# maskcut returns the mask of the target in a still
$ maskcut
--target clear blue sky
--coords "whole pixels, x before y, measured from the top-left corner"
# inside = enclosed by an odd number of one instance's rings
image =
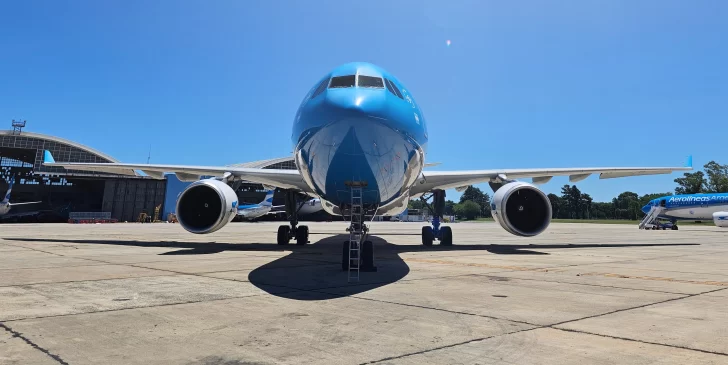
[[[0,8],[0,124],[16,118],[28,119],[28,131],[51,134],[87,144],[126,162],[145,162],[152,143],[152,163],[221,165],[289,155],[290,127],[300,101],[319,76],[341,63],[364,60],[383,66],[402,80],[423,108],[430,130],[429,162],[443,162],[437,169],[682,165],[689,153],[698,167],[712,159],[728,164],[728,43],[728,1],[634,1],[427,1],[423,0],[315,1],[224,0],[208,1],[32,1],[5,2]],[[599,181],[594,176],[576,185],[600,202],[628,189],[640,194],[673,190],[678,174]],[[543,190],[558,193],[567,178],[554,178]]]

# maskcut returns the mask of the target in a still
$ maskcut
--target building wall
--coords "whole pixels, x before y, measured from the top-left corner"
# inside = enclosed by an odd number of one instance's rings
[[[128,179],[109,179],[105,181],[105,185],[101,212],[111,212],[111,217],[123,221],[136,221],[140,213],[145,212],[149,215],[153,215],[155,207],[163,205],[165,201],[166,185],[164,180],[126,178]],[[164,207],[160,207],[160,212],[159,219],[167,219],[163,215]]]

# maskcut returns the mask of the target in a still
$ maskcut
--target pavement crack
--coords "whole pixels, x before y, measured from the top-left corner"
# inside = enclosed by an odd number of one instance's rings
[[[540,326],[535,328],[529,328],[511,332],[495,335],[479,338],[469,340],[461,342],[448,345],[441,346],[429,349],[404,354],[380,359],[372,361],[361,363],[359,364],[362,365],[373,364],[377,363],[405,358],[406,357],[418,355],[440,350],[459,346],[482,341],[503,336],[511,335],[523,332],[530,331],[541,328]]]
[[[603,313],[565,321],[560,322],[552,324],[548,327],[556,328],[553,326],[559,326],[565,324],[608,315],[647,307],[655,305],[689,298],[705,294],[707,294],[725,290],[728,290],[728,288],[720,288],[718,289],[712,290],[704,292],[680,296],[681,297],[672,298],[660,301],[645,304],[633,307],[625,308],[620,309]]]
[[[357,296],[351,296],[351,298],[382,303],[389,304],[397,305],[415,308],[426,309],[449,313],[463,315],[475,316],[478,317],[496,320],[500,320],[505,321],[522,324],[538,327],[546,327],[548,326],[536,324],[528,322],[492,316],[485,315],[466,312],[449,310],[445,309],[423,306],[411,304],[401,303],[381,300],[361,297]]]
[[[622,340],[632,342],[655,345],[662,346],[679,349],[701,352],[702,353],[718,355],[723,356],[728,356],[728,353],[718,352],[707,350],[700,349],[677,345],[674,345],[656,342],[640,340],[636,339],[602,334],[579,330],[554,327],[550,327],[553,329],[568,332],[591,335],[607,338]]]
[[[65,365],[70,365],[65,361],[58,355],[52,353],[48,350],[40,346],[19,332],[14,330],[2,322],[0,322],[0,327],[11,334],[12,336],[20,339],[35,349],[42,352],[60,364]]]

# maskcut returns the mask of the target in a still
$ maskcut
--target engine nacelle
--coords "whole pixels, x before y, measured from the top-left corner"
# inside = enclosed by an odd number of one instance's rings
[[[724,227],[724,228],[728,227],[728,212],[723,211],[721,212],[717,212],[713,213],[713,217],[714,223],[717,227]]]
[[[197,181],[188,186],[180,195],[177,200],[176,210],[177,220],[184,229],[192,233],[199,234],[213,233],[223,227],[228,223],[236,216],[238,205],[238,199],[234,190],[224,182],[213,179],[206,179]]]
[[[511,182],[500,187],[494,194],[491,205],[492,214],[495,220],[507,231],[512,234],[520,236],[534,236],[543,232],[550,225],[552,214],[552,209],[550,201],[544,193],[533,185],[525,182]]]

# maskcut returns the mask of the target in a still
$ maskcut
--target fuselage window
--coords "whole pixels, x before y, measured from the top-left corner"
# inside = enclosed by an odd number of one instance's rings
[[[373,88],[384,88],[384,85],[382,79],[378,77],[374,77],[362,75],[358,75],[358,84],[356,84],[360,87]]]
[[[403,96],[395,84],[391,81],[387,79],[384,79],[388,89],[391,92],[401,99],[403,99]]]
[[[329,80],[328,78],[324,80],[317,86],[317,87],[313,94],[312,93],[311,99],[315,98],[316,97],[322,93],[326,88],[327,84],[328,85]]]
[[[354,75],[350,75],[346,76],[343,76],[333,77],[329,86],[329,88],[343,88],[354,87],[356,83],[356,76]]]

